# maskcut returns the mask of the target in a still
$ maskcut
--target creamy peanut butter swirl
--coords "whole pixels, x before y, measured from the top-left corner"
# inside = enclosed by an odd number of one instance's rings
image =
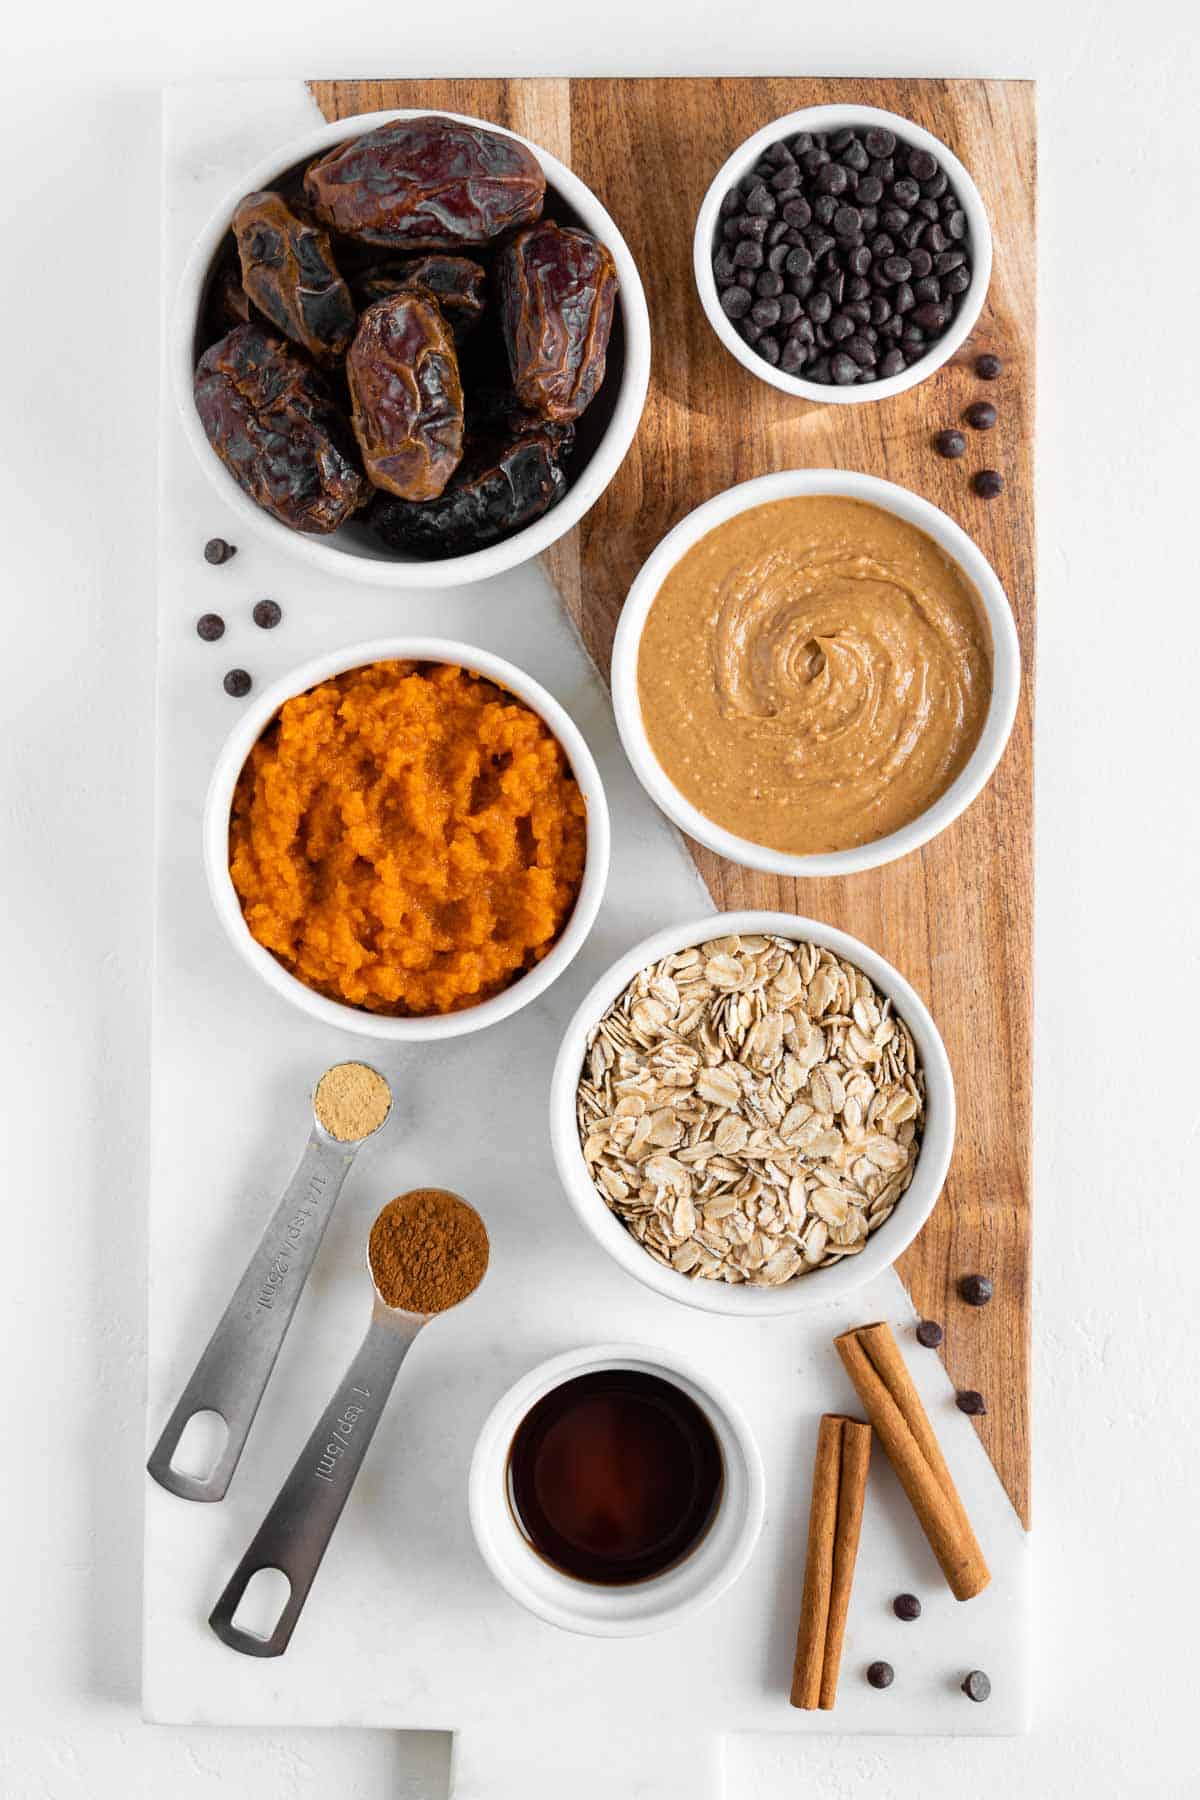
[[[923,532],[879,507],[838,497],[815,496],[777,502],[740,515],[708,534],[672,570],[650,609],[640,648],[638,678],[643,718],[653,751],[672,781],[703,814],[741,836],[790,853],[829,851],[874,841],[919,817],[952,783],[978,742],[991,694],[988,630],[975,591],[958,566]]]

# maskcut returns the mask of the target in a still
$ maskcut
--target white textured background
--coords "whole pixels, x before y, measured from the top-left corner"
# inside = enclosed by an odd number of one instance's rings
[[[599,28],[578,4],[374,9],[365,17],[327,3],[85,6],[64,0],[6,21],[0,109],[0,491],[2,626],[0,829],[5,946],[0,1072],[8,1144],[7,1241],[0,1264],[7,1440],[0,1508],[7,1587],[0,1679],[0,1795],[9,1800],[108,1800],[109,1795],[442,1800],[445,1744],[368,1734],[153,1730],[137,1720],[151,793],[159,79],[203,75],[809,72],[1037,76],[1041,101],[1040,689],[1036,1391],[1037,1729],[1016,1741],[805,1740],[796,1793],[933,1799],[1194,1794],[1196,1498],[1200,1483],[1191,1326],[1197,1277],[1196,918],[1200,868],[1195,709],[1200,678],[1196,562],[1197,91],[1200,63],[1191,8],[877,2],[838,8],[605,0]],[[732,1758],[730,1800],[761,1788],[770,1749]]]

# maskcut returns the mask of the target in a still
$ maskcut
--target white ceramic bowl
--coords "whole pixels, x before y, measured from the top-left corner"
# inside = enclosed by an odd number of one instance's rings
[[[650,321],[640,277],[630,251],[610,215],[584,183],[549,153],[521,138],[541,163],[552,193],[613,254],[620,285],[605,382],[578,426],[572,485],[560,503],[513,537],[469,554],[438,561],[407,559],[385,549],[367,528],[352,521],[327,537],[296,532],[271,516],[246,495],[210,447],[192,399],[197,323],[213,259],[228,231],[235,205],[247,193],[270,186],[287,172],[339,144],[397,118],[422,116],[430,108],[371,113],[326,125],[279,148],[244,174],[217,209],[192,249],[182,277],[171,321],[169,352],[176,400],[185,435],[214,487],[248,529],[327,572],[395,588],[445,588],[491,576],[537,556],[579,522],[609,484],[632,442],[644,405],[650,366]],[[443,114],[506,136],[518,137],[497,125],[456,114]]]
[[[986,210],[978,190],[966,168],[941,141],[915,123],[881,109],[851,104],[834,104],[803,109],[772,121],[738,147],[717,173],[700,207],[693,243],[694,272],[700,299],[713,330],[730,353],[755,376],[788,394],[820,404],[854,405],[882,400],[921,383],[951,357],[974,329],[986,297],[992,266],[992,238]],[[912,146],[926,149],[938,158],[968,218],[967,246],[972,258],[972,280],[949,330],[921,359],[897,375],[868,384],[845,387],[810,382],[770,365],[742,338],[720,307],[712,263],[722,200],[730,188],[749,172],[768,147],[801,131],[824,132],[875,127],[889,129]]]
[[[1003,754],[1014,720],[1020,685],[1020,647],[1008,600],[991,565],[965,532],[944,513],[911,491],[864,473],[803,468],[760,477],[719,493],[682,519],[655,548],[636,576],[620,615],[612,656],[611,685],[616,720],[625,751],[648,794],[681,829],[717,853],[746,866],[786,876],[841,876],[882,865],[910,853],[945,829],[978,796]],[[864,845],[821,854],[797,855],[772,849],[731,833],[702,814],[669,779],[653,753],[643,724],[637,684],[638,650],[647,615],[668,572],[692,546],[714,528],[740,513],[773,501],[801,495],[844,496],[870,502],[915,525],[940,545],[970,579],[978,593],[991,635],[992,693],[980,739],[964,768],[935,803],[907,826]]]
[[[753,1318],[801,1312],[839,1299],[891,1266],[916,1237],[930,1215],[942,1189],[953,1151],[956,1111],[953,1077],[942,1039],[925,1004],[895,968],[858,939],[812,919],[784,913],[747,911],[721,913],[667,928],[642,941],[613,964],[588,993],[566,1030],[553,1071],[550,1101],[551,1143],[560,1179],[581,1222],[597,1242],[626,1271],[659,1294],[704,1311]],[[908,1026],[920,1057],[926,1081],[926,1122],[912,1182],[887,1220],[869,1237],[863,1251],[774,1288],[737,1285],[690,1277],[663,1266],[646,1252],[602,1200],[584,1161],[578,1137],[575,1100],[589,1032],[637,972],[669,954],[711,938],[733,934],[773,934],[823,945],[864,972]]]
[[[571,962],[589,933],[603,895],[609,864],[610,826],[607,805],[598,770],[585,740],[565,710],[537,682],[505,660],[467,644],[434,638],[405,637],[361,643],[311,660],[269,688],[248,706],[221,749],[206,796],[203,824],[203,857],[209,889],[224,932],[248,968],[286,1001],[325,1024],[371,1038],[399,1042],[441,1040],[477,1031],[513,1014],[544,992]],[[587,842],[584,875],[575,905],[560,936],[544,958],[502,992],[470,1008],[441,1015],[398,1017],[378,1015],[322,996],[289,973],[275,957],[254,939],[245,921],[228,867],[228,821],[236,781],[253,746],[283,702],[338,674],[378,661],[407,659],[460,665],[480,674],[521,699],[542,718],[563,749],[587,806]]]
[[[605,1638],[644,1635],[673,1625],[711,1603],[735,1581],[747,1565],[759,1535],[764,1515],[764,1478],[760,1455],[744,1416],[732,1402],[668,1352],[636,1345],[607,1344],[568,1352],[534,1368],[503,1395],[484,1424],[474,1452],[469,1479],[469,1514],[478,1548],[498,1582],[529,1611],[563,1629]],[[540,1398],[569,1379],[611,1367],[638,1369],[670,1380],[702,1408],[717,1435],[724,1466],[724,1488],[717,1512],[705,1536],[684,1560],[660,1576],[626,1587],[604,1587],[573,1579],[547,1564],[531,1547],[515,1520],[509,1491],[508,1453],[518,1425]]]

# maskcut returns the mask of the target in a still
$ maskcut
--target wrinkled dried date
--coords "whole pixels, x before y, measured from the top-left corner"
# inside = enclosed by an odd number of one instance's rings
[[[354,333],[356,315],[350,293],[334,262],[328,232],[291,208],[277,192],[261,191],[245,196],[234,212],[232,224],[238,250],[244,292],[263,315],[319,361],[332,361],[344,353]]]
[[[483,445],[473,450],[439,499],[418,506],[380,496],[373,505],[368,520],[388,548],[433,560],[469,553],[507,536],[538,519],[562,498],[568,486],[559,461],[562,445],[553,432],[544,429],[498,447]]]
[[[213,282],[210,303],[212,321],[217,328],[217,335],[222,335],[240,324],[249,323],[251,316],[250,303],[236,266],[226,264]]]
[[[536,157],[514,138],[437,115],[426,116],[397,120],[338,146],[310,166],[303,179],[306,198],[318,217],[338,231],[367,242],[409,249],[450,249],[485,244],[503,232],[541,217],[546,181]]]
[[[357,465],[352,435],[319,377],[280,340],[250,323],[234,329],[205,352],[197,367],[194,382],[195,403],[211,446],[246,493],[280,522],[307,533],[328,533],[338,528],[369,497],[369,488]]]
[[[365,311],[345,362],[353,409],[353,424],[370,482],[394,495],[415,502],[437,499],[463,456],[463,395],[452,334],[435,300],[421,288],[404,289]]]
[[[590,403],[602,382],[618,284],[610,251],[586,232],[545,221],[520,233],[501,253],[497,266],[501,320],[515,392],[521,404],[552,420],[575,420]]]
[[[458,345],[462,343],[483,314],[486,295],[486,272],[482,265],[468,258],[434,254],[429,256],[373,264],[359,273],[352,281],[352,295],[361,310],[405,288],[419,285],[435,296]]]

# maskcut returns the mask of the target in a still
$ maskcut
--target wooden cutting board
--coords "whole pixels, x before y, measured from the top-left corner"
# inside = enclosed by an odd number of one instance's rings
[[[885,79],[721,79],[336,81],[310,84],[329,120],[392,107],[442,108],[496,121],[557,154],[595,191],[621,228],[643,277],[653,330],[653,368],[647,408],[630,454],[600,502],[548,558],[551,571],[597,665],[606,671],[617,617],[635,572],[666,531],[704,499],[751,476],[802,465],[869,471],[923,494],[963,525],[994,565],[1014,608],[1024,662],[1021,701],[1008,751],[984,794],[936,843],[883,869],[838,880],[795,881],[749,871],[691,846],[717,905],[796,910],[857,934],[897,965],[927,999],[943,1034],[957,1080],[959,1139],[946,1190],[929,1223],[898,1266],[919,1310],[945,1325],[944,1359],[955,1383],[982,1391],[989,1407],[979,1432],[1022,1522],[1029,1524],[1029,1397],[1033,767],[1032,702],[1035,624],[1034,421],[1036,116],[1032,83]],[[756,380],[725,352],[704,317],[691,277],[694,215],[713,174],[739,143],[769,120],[803,106],[839,100],[875,105],[913,119],[945,141],[971,170],[988,209],[996,244],[989,300],[970,343],[927,383],[884,403],[851,408],[800,403]],[[929,440],[980,396],[995,401],[1001,417],[990,434],[969,433],[968,456],[954,464],[937,458]],[[960,1277],[975,1271],[993,1277],[996,1299],[984,1309],[969,1308],[956,1293]],[[971,494],[969,475],[983,465],[1003,471],[1006,494],[990,505]],[[1003,357],[1002,379],[980,384],[971,365],[984,348]]]

